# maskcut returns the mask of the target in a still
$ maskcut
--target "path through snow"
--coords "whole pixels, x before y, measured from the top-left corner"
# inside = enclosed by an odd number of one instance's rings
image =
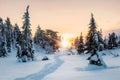
[[[54,63],[50,63],[46,64],[46,65],[42,70],[37,73],[26,76],[28,77],[22,78],[18,78],[14,80],[41,80],[46,76],[53,72],[60,66],[64,63],[63,62],[60,58],[61,55],[56,55],[54,56],[55,62]]]

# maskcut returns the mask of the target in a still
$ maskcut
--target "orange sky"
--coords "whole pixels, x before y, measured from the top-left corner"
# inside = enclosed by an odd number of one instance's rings
[[[98,27],[98,29],[102,28],[104,33],[111,30],[120,29],[120,0],[0,0],[0,17],[3,17],[1,18],[6,19],[7,16],[10,17],[12,24],[17,23],[18,23],[19,26],[22,26],[22,17],[27,5],[30,5],[30,11],[31,23],[31,27],[34,33],[38,24],[40,25],[42,29],[52,29],[59,32],[61,34],[67,33],[70,34],[80,34],[80,32],[83,32],[85,35],[88,30],[88,25],[90,20],[90,16],[91,12],[93,13]]]

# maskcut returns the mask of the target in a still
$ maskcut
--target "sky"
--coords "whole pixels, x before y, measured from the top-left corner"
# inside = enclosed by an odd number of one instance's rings
[[[21,27],[22,25],[22,21],[23,21],[22,17],[26,9],[27,5],[30,5],[30,10],[29,8],[32,32],[35,33],[36,28],[39,24],[40,25],[42,29],[51,29],[60,33],[58,34],[66,34],[64,33],[70,34],[77,35],[83,32],[83,35],[87,34],[88,29],[91,15],[91,13],[93,13],[95,18],[98,30],[102,27],[103,31],[104,34],[109,32],[110,31],[120,29],[120,0],[0,0],[0,17],[2,17],[5,21],[6,17],[10,17],[11,21],[13,25],[16,23]]]

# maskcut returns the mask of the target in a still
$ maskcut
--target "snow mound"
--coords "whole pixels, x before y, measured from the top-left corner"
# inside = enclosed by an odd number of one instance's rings
[[[110,67],[106,66],[100,66],[89,64],[87,67],[83,68],[78,68],[75,70],[80,71],[93,71],[100,70],[111,69],[115,69],[120,68],[120,66],[108,66]]]
[[[107,69],[109,67],[102,65],[104,66],[100,66],[89,64],[87,64],[89,65],[84,68],[77,68],[77,71],[91,71],[96,70]]]

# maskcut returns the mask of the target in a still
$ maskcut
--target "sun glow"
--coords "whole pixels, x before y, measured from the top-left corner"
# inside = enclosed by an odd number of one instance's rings
[[[71,43],[69,41],[65,40],[64,39],[61,43],[61,44],[63,48],[67,48],[71,46]]]
[[[63,34],[62,36],[61,43],[61,47],[64,48],[70,48],[71,47],[75,36],[72,34],[70,34],[66,33],[68,34]]]

